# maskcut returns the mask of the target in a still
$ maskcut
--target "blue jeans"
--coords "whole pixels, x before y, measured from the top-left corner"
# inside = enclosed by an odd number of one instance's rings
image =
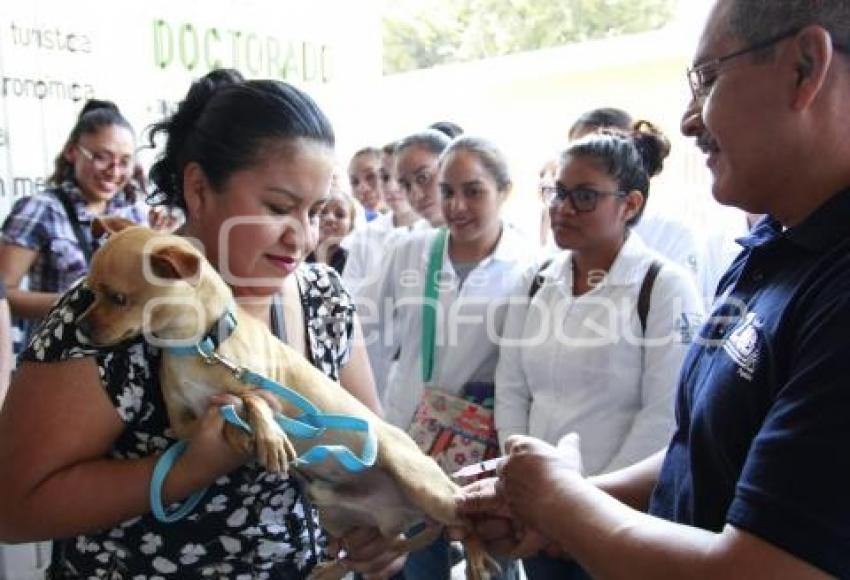
[[[450,580],[452,564],[450,556],[450,543],[442,536],[429,546],[421,550],[409,554],[403,572],[403,580]],[[491,580],[519,580],[519,570],[515,560],[505,559],[497,559],[503,573],[495,577]]]
[[[553,558],[543,555],[525,559],[522,561],[528,580],[590,580],[591,578],[577,563]]]

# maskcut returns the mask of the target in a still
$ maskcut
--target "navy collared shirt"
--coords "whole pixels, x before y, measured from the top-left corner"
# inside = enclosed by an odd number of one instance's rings
[[[850,189],[834,196],[799,225],[784,231],[779,223],[767,217],[740,243],[744,248],[722,280],[712,314],[684,361],[676,403],[677,429],[670,444],[650,506],[650,514],[719,533],[728,522],[840,578],[850,576]]]

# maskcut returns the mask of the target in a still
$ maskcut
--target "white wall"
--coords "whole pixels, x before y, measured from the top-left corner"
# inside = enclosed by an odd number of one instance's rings
[[[0,13],[0,218],[6,214],[14,196],[31,192],[47,175],[86,97],[97,97],[115,101],[140,134],[146,125],[160,118],[185,94],[192,78],[200,76],[215,65],[238,67],[247,77],[285,79],[306,88],[322,103],[341,135],[351,135],[347,120],[351,112],[348,97],[363,83],[374,84],[380,76],[380,29],[376,3],[370,0],[354,2],[339,0],[147,0],[135,2],[106,2],[102,0],[6,0]]]

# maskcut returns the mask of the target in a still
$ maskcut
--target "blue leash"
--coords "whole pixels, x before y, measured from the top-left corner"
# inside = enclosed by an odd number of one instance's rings
[[[294,418],[279,413],[275,414],[275,421],[286,434],[299,439],[316,439],[329,430],[363,432],[365,436],[361,454],[357,455],[344,445],[316,445],[295,460],[295,465],[317,464],[331,457],[350,473],[357,473],[374,465],[377,455],[377,443],[375,434],[369,421],[353,416],[325,414],[310,401],[291,388],[235,364],[216,353],[216,337],[212,334],[216,327],[199,343],[191,346],[169,347],[167,352],[179,356],[200,356],[209,364],[222,364],[243,382],[271,392],[302,411]],[[165,479],[176,461],[188,446],[187,441],[178,441],[161,455],[155,466],[150,487],[150,501],[153,513],[157,520],[166,523],[178,521],[192,512],[206,493],[206,488],[193,493],[183,504],[170,511],[162,504],[162,489]],[[252,431],[250,425],[241,418],[232,404],[222,406],[219,410],[226,421],[248,433]],[[229,335],[237,325],[232,309],[228,309],[220,320]]]

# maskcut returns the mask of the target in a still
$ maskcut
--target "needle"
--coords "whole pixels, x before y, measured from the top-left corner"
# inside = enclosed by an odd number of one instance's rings
[[[495,471],[504,461],[506,457],[498,457],[464,467],[453,473],[451,477],[462,478],[471,477]]]

